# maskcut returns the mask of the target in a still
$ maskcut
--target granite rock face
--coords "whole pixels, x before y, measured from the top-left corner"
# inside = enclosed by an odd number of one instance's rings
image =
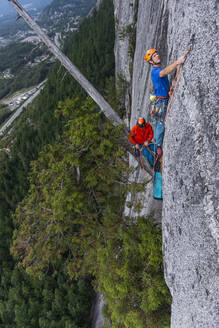
[[[114,6],[115,28],[115,55],[116,69],[117,89],[120,89],[123,99],[121,99],[121,106],[125,107],[125,116],[123,117],[127,126],[129,126],[130,117],[131,113],[131,91],[133,63],[133,56],[135,49],[136,27],[138,7],[138,0],[128,1],[114,0]]]
[[[153,27],[157,31],[157,24],[163,30],[159,20],[167,20],[167,16],[163,1],[155,0],[153,5],[148,1],[135,0],[135,1],[114,0],[116,33],[115,49],[116,71],[117,79],[122,76],[126,83],[125,94],[125,104],[126,110],[125,123],[131,128],[135,123],[138,116],[148,116],[149,94],[149,90],[152,86],[149,76],[149,68],[144,60],[144,55],[149,43],[153,41],[156,36],[156,33],[150,35],[146,33],[149,25],[150,17],[154,17]],[[134,212],[134,207],[130,208],[126,207],[124,214],[128,216],[144,215],[147,216],[153,212],[156,220],[161,220],[162,202],[153,199],[153,188],[152,181],[148,183],[145,193],[134,195],[128,194],[127,201],[133,203],[141,202],[143,206],[142,210],[138,213]],[[151,177],[142,169],[137,168],[129,180],[134,180],[138,182],[149,181]],[[134,167],[138,166],[135,160],[130,154],[130,166]],[[160,17],[156,17],[158,7]],[[166,53],[164,45],[162,53]],[[161,35],[165,34],[162,30]],[[167,28],[166,21],[164,25]],[[128,33],[123,33],[125,31]]]
[[[172,327],[193,328],[215,328],[219,326],[219,303],[218,248],[219,244],[218,197],[219,178],[218,173],[218,136],[219,122],[217,97],[218,87],[217,71],[218,67],[218,29],[216,24],[217,10],[216,1],[198,2],[194,0],[181,2],[172,0],[168,4],[169,15],[168,38],[168,48],[169,62],[173,60],[184,52],[190,42],[194,46],[184,66],[183,71],[174,100],[167,119],[164,147],[164,170],[163,235],[164,256],[166,280],[173,296],[172,313]]]
[[[97,10],[98,11],[100,6],[102,2],[102,0],[96,0],[96,2],[93,8],[91,8],[91,9],[87,16],[88,16],[88,17],[93,15],[94,11]]]
[[[219,132],[218,97],[218,27],[217,23],[218,9],[218,1],[214,0],[205,1],[187,0],[182,1],[174,0],[139,0],[137,4],[136,35],[136,44],[132,69],[129,76],[131,97],[131,108],[130,127],[134,125],[137,118],[141,115],[149,118],[149,95],[152,90],[150,73],[151,67],[144,61],[144,55],[147,49],[157,48],[161,54],[163,65],[169,64],[185,53],[191,43],[192,49],[183,68],[179,83],[167,119],[164,143],[163,188],[164,193],[162,222],[163,228],[163,246],[166,281],[173,297],[171,328],[214,328],[219,327],[219,302],[218,248],[219,244],[218,199],[219,187],[218,164],[218,136]],[[128,71],[126,57],[129,61],[127,53],[128,45],[121,44],[122,39],[116,38],[116,61],[119,72],[125,75]],[[146,216],[151,210],[158,213],[162,206],[152,199],[152,187],[149,183],[145,194],[135,195],[142,198],[145,205],[141,214]],[[115,9],[120,23],[133,19],[129,6],[132,1],[122,0],[115,0]],[[140,182],[145,175],[141,169],[137,169],[132,178]],[[134,215],[133,210],[126,209],[126,215]],[[131,157],[130,164],[135,165],[135,161]]]
[[[103,311],[104,303],[105,305],[104,299],[102,294],[97,293],[93,303],[92,312],[91,310],[92,322],[92,328],[100,328],[104,326],[104,319],[102,311]]]
[[[134,59],[132,91],[132,114],[130,124],[132,127],[139,116],[143,116],[149,119],[149,107],[150,101],[149,96],[153,89],[150,73],[151,69],[150,65],[145,61],[144,56],[147,50],[151,48],[158,48],[163,59],[163,63],[166,64],[167,54],[167,39],[168,17],[167,2],[163,0],[145,1],[139,0],[136,36],[136,46]]]

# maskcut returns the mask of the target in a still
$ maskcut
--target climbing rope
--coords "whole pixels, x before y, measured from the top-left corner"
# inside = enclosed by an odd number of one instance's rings
[[[174,79],[169,93],[170,97],[170,98],[166,112],[165,118],[164,119],[164,123],[166,122],[167,116],[173,99],[173,97],[175,93],[176,88],[179,81],[182,70],[182,66],[181,64],[177,71],[176,75]]]
[[[183,66],[183,64],[181,64],[177,70],[176,76],[175,77],[172,83],[169,93],[170,98],[166,112],[165,118],[164,119],[164,123],[166,122],[167,116],[168,113],[174,96],[176,88],[178,84],[182,70]],[[187,57],[192,48],[191,47],[190,45],[188,48],[187,54],[186,52],[185,57]]]
[[[144,148],[143,146],[142,149],[141,149],[139,149],[140,153],[140,162],[141,166],[145,172],[146,173],[146,177],[148,173],[144,166],[142,159],[142,150]],[[152,181],[153,177],[151,178],[146,182],[148,183]]]
[[[153,172],[154,170],[154,166],[158,158],[158,156],[156,157],[154,153],[150,150],[149,146],[152,144],[156,145],[154,144],[156,143],[151,142],[148,146],[144,146],[143,144],[142,148],[139,149],[140,155],[140,162],[141,166],[146,173],[148,173],[147,170],[146,170],[142,160],[142,152],[145,147],[147,148],[147,149],[155,159],[154,158]],[[148,181],[148,184],[151,180],[152,182],[153,177]]]

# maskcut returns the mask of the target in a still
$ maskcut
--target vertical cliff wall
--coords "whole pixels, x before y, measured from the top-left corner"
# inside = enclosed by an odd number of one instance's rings
[[[115,10],[118,25],[133,20],[133,11],[129,9],[136,5],[136,47],[132,61],[133,65],[128,77],[130,83],[131,101],[130,127],[134,124],[139,114],[148,117],[149,101],[149,94],[152,89],[150,74],[150,68],[144,60],[144,54],[147,49],[154,47],[160,50],[164,65],[172,62],[179,56],[185,53],[189,44],[194,46],[184,66],[180,81],[167,119],[164,146],[164,159],[163,177],[164,193],[162,222],[163,226],[163,244],[166,281],[173,296],[171,327],[176,328],[215,328],[219,326],[218,317],[218,288],[219,284],[217,272],[218,268],[218,191],[219,187],[218,166],[218,138],[219,126],[218,121],[217,84],[218,56],[218,28],[216,19],[218,14],[218,1],[214,0],[205,1],[187,0],[182,1],[174,0],[141,0],[137,1],[115,0]],[[128,38],[125,43],[119,36],[116,40],[116,55],[117,71],[125,75],[127,71],[127,59],[130,64],[130,57],[128,53]],[[159,209],[160,205],[151,197],[153,185],[149,184],[145,194],[140,195],[145,205],[141,214],[146,215],[151,211]],[[137,181],[141,181],[145,175],[140,168],[133,177]],[[131,157],[130,164],[135,165],[134,161]]]
[[[218,292],[219,282],[217,273],[218,267],[218,223],[217,219],[218,211],[218,187],[216,183],[218,176],[218,107],[217,99],[218,87],[217,71],[218,67],[218,29],[216,24],[217,10],[216,1],[198,2],[194,0],[180,2],[172,0],[168,2],[169,14],[168,39],[169,61],[173,60],[184,51],[189,42],[193,42],[193,49],[184,67],[183,72],[172,107],[167,120],[164,148],[164,193],[163,216],[163,237],[166,280],[173,296],[172,317],[172,327],[198,328],[203,327],[219,327],[218,306],[219,297]]]
[[[130,118],[131,112],[131,93],[132,88],[131,86],[132,82],[133,62],[135,48],[136,28],[137,17],[138,7],[138,0],[128,1],[120,1],[114,0],[115,31],[115,52],[116,68],[117,88],[122,95],[121,106],[125,106],[125,112],[124,119],[127,125],[129,125]]]
[[[91,313],[92,319],[92,328],[100,328],[104,326],[104,321],[103,312],[104,302],[103,295],[97,293],[94,301]]]

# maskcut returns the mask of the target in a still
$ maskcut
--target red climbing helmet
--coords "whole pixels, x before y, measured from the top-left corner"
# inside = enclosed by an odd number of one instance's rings
[[[147,63],[148,62],[151,60],[152,55],[156,52],[158,51],[155,49],[151,49],[147,51],[145,55],[145,59]]]
[[[138,118],[137,122],[137,126],[141,128],[143,128],[145,126],[146,122],[144,118],[140,117],[141,118]]]

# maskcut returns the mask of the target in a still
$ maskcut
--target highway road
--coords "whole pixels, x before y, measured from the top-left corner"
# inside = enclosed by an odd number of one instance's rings
[[[10,118],[0,129],[0,136],[4,134],[5,131],[13,122],[22,112],[25,107],[29,104],[38,96],[40,92],[43,88],[45,84],[45,81],[38,86],[38,90],[22,104]]]

